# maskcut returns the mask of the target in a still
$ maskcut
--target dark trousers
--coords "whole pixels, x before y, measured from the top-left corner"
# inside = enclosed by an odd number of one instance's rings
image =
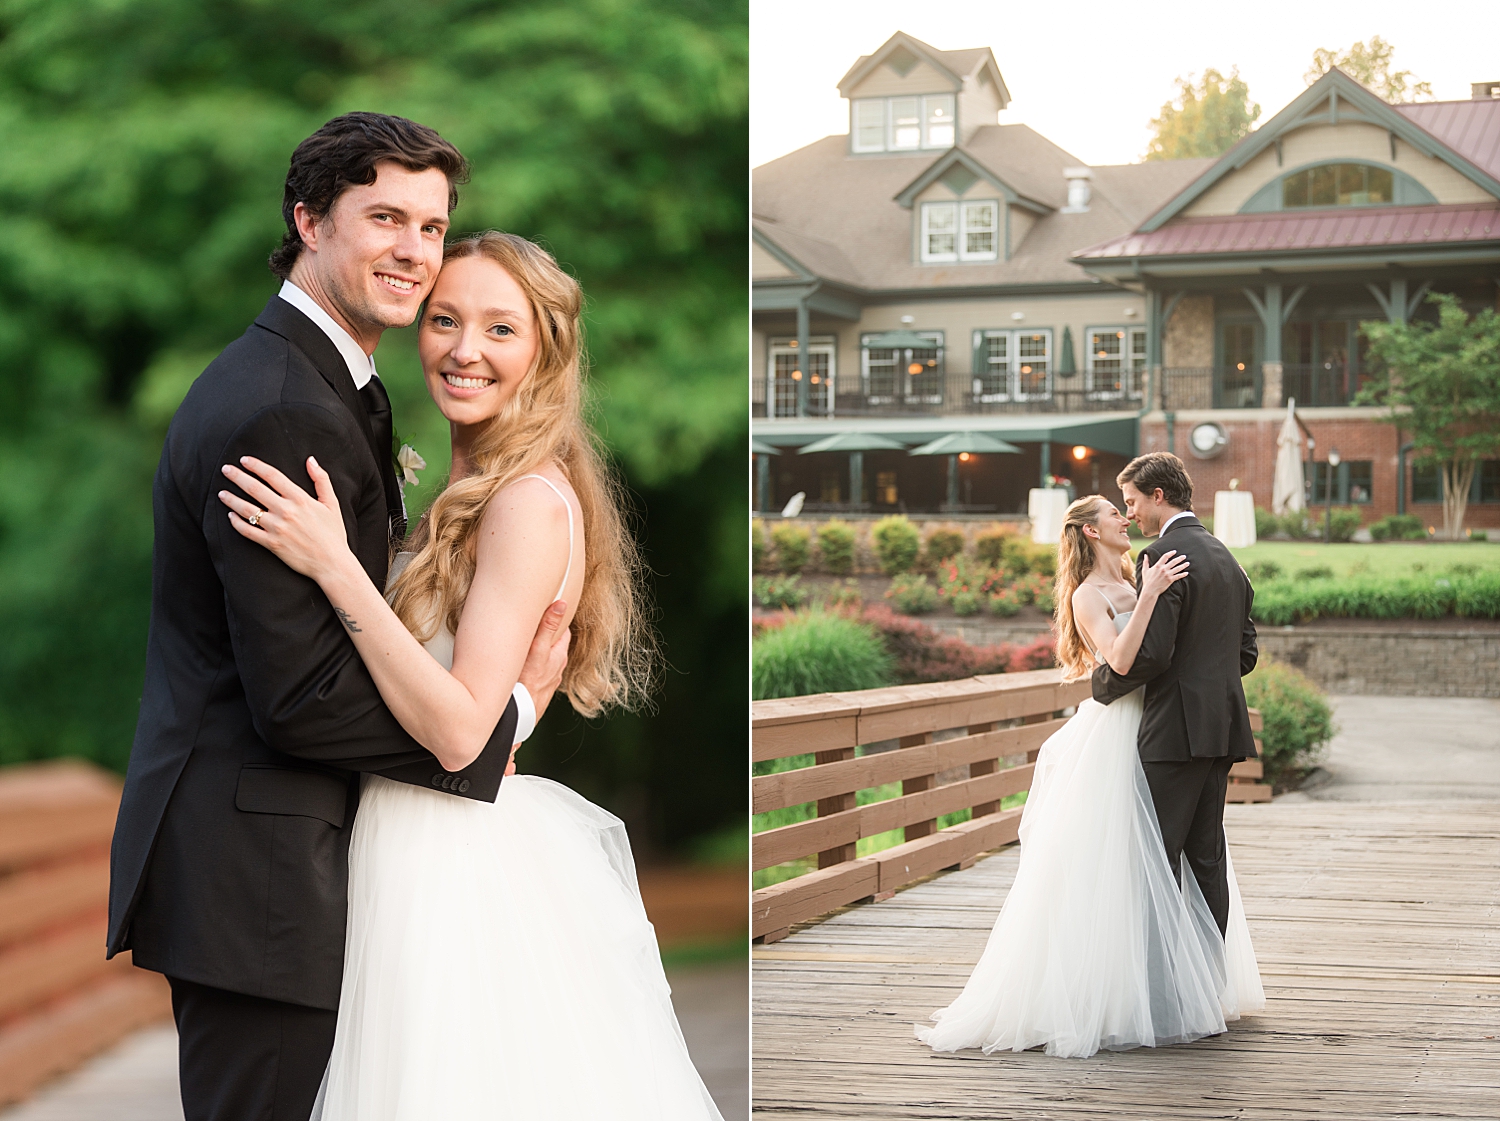
[[[1222,935],[1227,929],[1229,906],[1228,869],[1223,830],[1223,814],[1229,771],[1234,761],[1226,757],[1175,762],[1142,762],[1159,822],[1169,864],[1180,882],[1181,857],[1185,854]]]
[[[185,1121],[308,1121],[333,1045],[337,1012],[259,998],[169,977],[179,1040],[180,1087]]]

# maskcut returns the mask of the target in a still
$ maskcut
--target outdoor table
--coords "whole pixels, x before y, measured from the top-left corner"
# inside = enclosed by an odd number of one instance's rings
[[[1251,547],[1257,542],[1253,493],[1241,490],[1222,490],[1215,493],[1213,523],[1215,536],[1229,548]]]
[[[1032,540],[1040,544],[1058,544],[1067,507],[1069,503],[1067,490],[1059,488],[1033,488],[1029,491],[1028,514],[1031,522]]]

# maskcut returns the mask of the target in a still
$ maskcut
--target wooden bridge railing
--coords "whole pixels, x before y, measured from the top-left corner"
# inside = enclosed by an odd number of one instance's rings
[[[752,778],[752,809],[756,814],[816,802],[816,817],[756,833],[752,839],[752,866],[757,870],[816,855],[819,868],[753,892],[752,937],[769,942],[783,937],[792,925],[856,901],[890,897],[899,887],[940,870],[967,867],[979,854],[1016,841],[1022,809],[1002,809],[1003,798],[1028,790],[1039,746],[1064,723],[1063,712],[1089,696],[1089,682],[1062,683],[1059,670],[1049,669],[936,683],[754,702],[752,709],[752,755],[757,764],[812,754],[812,764]],[[858,840],[902,828],[903,843],[862,857],[856,854]],[[858,806],[857,792],[900,781],[901,795]],[[1270,789],[1238,781],[1232,800],[1262,800]],[[1259,778],[1257,760],[1235,765],[1235,779]],[[971,819],[938,829],[938,817],[969,809]]]

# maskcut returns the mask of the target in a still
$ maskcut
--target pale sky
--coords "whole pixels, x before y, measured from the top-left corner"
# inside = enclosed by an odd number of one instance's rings
[[[829,134],[848,132],[848,109],[834,86],[859,55],[872,53],[898,29],[942,50],[990,46],[1013,99],[1000,123],[1025,123],[1090,165],[1136,162],[1147,148],[1150,121],[1173,94],[1175,77],[1214,67],[1225,73],[1237,65],[1266,121],[1305,88],[1304,75],[1318,46],[1340,50],[1378,34],[1395,46],[1395,66],[1431,83],[1437,100],[1468,99],[1471,82],[1500,80],[1500,3],[1457,0],[1439,4],[1366,0],[1347,5],[1318,0],[1261,0],[1253,4],[1198,4],[1085,0],[1024,4],[954,0],[897,3],[890,0],[750,0],[751,164],[757,166]]]

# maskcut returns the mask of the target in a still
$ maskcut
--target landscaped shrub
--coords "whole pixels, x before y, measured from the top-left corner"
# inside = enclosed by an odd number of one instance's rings
[[[757,518],[751,521],[752,571],[761,571],[765,563],[768,546],[766,533],[763,521]]]
[[[1361,515],[1357,510],[1350,508],[1334,508],[1329,518],[1329,534],[1332,541],[1337,542],[1347,542],[1351,541],[1355,532],[1361,527],[1362,521]]]
[[[975,558],[979,564],[989,567],[1001,567],[1003,547],[1006,541],[1019,536],[1014,528],[1001,525],[977,534],[975,540]]]
[[[1056,641],[1054,636],[1049,633],[1040,636],[1031,643],[1014,651],[1010,663],[1010,672],[1020,672],[1039,669],[1050,668],[1056,664],[1055,648]]]
[[[908,615],[924,614],[935,610],[940,601],[940,597],[926,575],[905,573],[894,577],[885,595],[896,611]]]
[[[880,632],[895,662],[897,679],[904,684],[962,679],[973,675],[1009,672],[1016,652],[1012,645],[974,646],[956,637],[943,635],[917,620],[895,614],[883,606],[872,606],[865,609],[863,619]]]
[[[1271,538],[1280,531],[1280,520],[1275,514],[1257,505],[1254,509],[1255,525],[1257,539]]]
[[[853,569],[856,538],[854,528],[847,523],[836,519],[831,520],[820,527],[817,534],[820,566],[826,573],[842,576],[849,574]]]
[[[828,592],[824,600],[825,605],[830,608],[860,608],[863,602],[858,580],[850,578],[844,581],[842,585],[836,586]]]
[[[1326,565],[1316,565],[1299,569],[1293,574],[1296,580],[1310,580],[1331,579],[1335,576],[1333,569]]]
[[[917,559],[920,547],[920,537],[916,528],[908,518],[900,515],[893,515],[881,519],[875,523],[871,530],[873,544],[882,572],[893,576],[910,571]]]
[[[1421,518],[1411,514],[1387,515],[1370,525],[1370,531],[1373,541],[1397,540],[1425,540],[1427,536],[1426,530]]]
[[[819,610],[799,614],[775,630],[767,631],[752,643],[752,693],[755,700],[830,692],[877,688],[895,682],[894,660],[881,637],[872,626],[839,614]]]
[[[983,606],[982,596],[976,591],[961,591],[954,594],[950,600],[955,615],[962,617],[972,616],[978,614]]]
[[[1280,565],[1273,561],[1267,560],[1252,562],[1245,570],[1253,585],[1257,585],[1275,580],[1281,577],[1283,571]]]
[[[960,531],[949,528],[936,528],[928,534],[925,544],[925,559],[929,565],[936,566],[962,553],[965,543],[964,536]]]
[[[1323,694],[1308,678],[1290,666],[1263,659],[1254,671],[1243,680],[1247,704],[1261,711],[1264,724],[1261,736],[1266,777],[1274,784],[1293,778],[1314,766],[1334,732],[1331,709]]]
[[[1307,511],[1289,511],[1281,517],[1279,523],[1281,532],[1295,540],[1299,540],[1318,535],[1321,531],[1321,523],[1316,528],[1311,521]]]
[[[1018,614],[1023,606],[1020,596],[1013,587],[1004,587],[988,596],[987,605],[990,612],[999,617],[1012,617]]]
[[[775,550],[775,565],[781,572],[789,574],[799,573],[809,561],[811,533],[806,527],[788,522],[781,522],[771,532],[771,537]]]
[[[758,576],[753,582],[753,592],[758,602],[764,607],[770,609],[803,607],[808,601],[811,595],[807,589],[800,587],[800,577],[796,575],[787,576]]]

